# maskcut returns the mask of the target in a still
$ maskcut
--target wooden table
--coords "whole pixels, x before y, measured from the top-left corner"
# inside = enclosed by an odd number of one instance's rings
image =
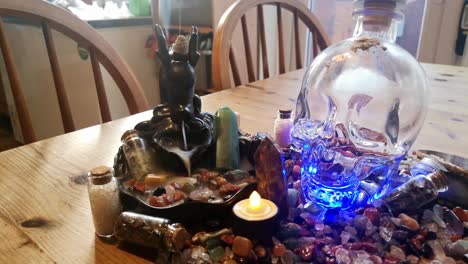
[[[140,114],[85,129],[0,153],[0,263],[125,263],[150,263],[150,261],[104,243],[95,238],[86,185],[86,171],[95,166],[103,164],[111,165],[115,154],[120,144],[120,135],[138,122],[151,118],[151,110]],[[432,95],[426,122],[414,147],[437,150],[468,157],[468,68],[424,64],[430,80]],[[264,131],[271,132],[276,111],[282,107],[293,107],[300,87],[303,74],[302,70],[202,97],[204,111],[213,112],[225,104],[241,114],[241,128],[248,132]]]

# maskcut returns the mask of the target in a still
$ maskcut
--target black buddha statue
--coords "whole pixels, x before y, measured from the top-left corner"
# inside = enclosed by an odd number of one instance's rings
[[[156,107],[153,112],[153,116],[151,120],[139,123],[135,127],[146,139],[150,140],[156,144],[156,152],[160,151],[172,153],[180,157],[182,160],[191,159],[200,154],[210,146],[213,145],[213,116],[207,113],[201,113],[201,98],[194,93],[194,88],[196,77],[194,68],[196,65],[200,56],[198,52],[198,29],[193,26],[189,41],[184,36],[179,35],[169,51],[166,38],[160,25],[155,25],[155,32],[158,42],[158,49],[157,54],[161,65],[159,75],[159,79],[161,99],[161,104]]]
[[[161,63],[159,75],[160,80],[161,102],[171,105],[183,105],[192,106],[192,100],[194,96],[195,73],[194,69],[199,59],[200,55],[197,50],[198,40],[198,31],[196,27],[193,27],[189,43],[187,43],[187,39],[182,35],[179,35],[176,40],[171,49],[171,55],[166,45],[166,39],[160,26],[156,24],[155,31],[157,36],[159,49],[158,47],[157,55]]]

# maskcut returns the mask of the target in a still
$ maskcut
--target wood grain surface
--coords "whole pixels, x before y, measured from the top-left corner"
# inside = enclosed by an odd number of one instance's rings
[[[151,259],[105,243],[95,237],[86,186],[86,172],[94,166],[103,164],[111,165],[120,142],[120,136],[124,131],[133,127],[136,123],[151,118],[151,110],[133,116],[77,131],[0,153],[0,263],[151,263]],[[424,66],[430,79],[432,93],[426,122],[414,147],[418,149],[430,149],[468,157],[468,109],[468,68],[425,64]],[[241,117],[241,129],[248,132],[264,131],[272,132],[275,113],[280,107],[294,107],[304,71],[300,70],[202,97],[204,111],[213,112],[225,105],[240,113]]]

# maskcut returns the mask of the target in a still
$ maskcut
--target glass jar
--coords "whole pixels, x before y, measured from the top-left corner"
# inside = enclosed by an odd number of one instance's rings
[[[112,168],[105,166],[99,166],[89,171],[88,176],[88,192],[92,213],[95,230],[95,233],[100,237],[106,238],[113,236],[114,224],[121,211],[121,206],[119,198],[117,183],[116,179],[114,177],[114,171]]]
[[[274,137],[276,142],[280,147],[285,148],[289,146],[291,142],[291,134],[290,136],[291,129],[293,125],[293,121],[291,117],[292,110],[279,110],[277,116],[277,117],[274,122]]]
[[[353,15],[356,22],[353,37],[331,46],[319,54],[308,68],[305,74],[302,87],[297,100],[295,123],[292,133],[294,143],[305,148],[303,164],[305,168],[302,177],[302,185],[307,199],[315,201],[327,208],[349,208],[357,196],[357,188],[363,178],[377,183],[380,188],[372,199],[380,198],[390,175],[397,173],[399,163],[414,142],[423,124],[427,108],[428,94],[427,81],[424,71],[415,58],[395,43],[398,24],[403,18],[402,9],[405,5],[403,0],[355,0]]]
[[[136,130],[128,130],[122,135],[121,140],[123,144],[122,148],[127,162],[129,170],[131,175],[136,181],[143,182],[146,176],[147,175],[155,172],[156,161],[155,160],[155,152],[153,148],[147,143],[145,139],[140,136]]]
[[[118,240],[125,241],[148,247],[165,249],[171,252],[179,252],[185,245],[186,241],[191,238],[189,234],[182,225],[176,223],[172,223],[167,219],[139,214],[131,212],[123,212],[117,220],[115,226],[115,236]]]
[[[401,212],[415,210],[423,206],[437,198],[439,192],[444,192],[448,190],[448,180],[446,175],[442,171],[437,171],[426,175],[419,175],[412,178],[407,182],[393,190],[382,198],[382,203],[392,214],[397,215]],[[376,201],[377,206],[380,201]]]

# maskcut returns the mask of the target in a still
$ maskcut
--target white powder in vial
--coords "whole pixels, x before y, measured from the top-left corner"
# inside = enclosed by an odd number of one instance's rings
[[[99,236],[111,236],[114,231],[114,223],[117,218],[121,212],[121,208],[116,181],[112,176],[112,180],[108,183],[101,185],[93,185],[88,189],[90,202],[96,234]]]

